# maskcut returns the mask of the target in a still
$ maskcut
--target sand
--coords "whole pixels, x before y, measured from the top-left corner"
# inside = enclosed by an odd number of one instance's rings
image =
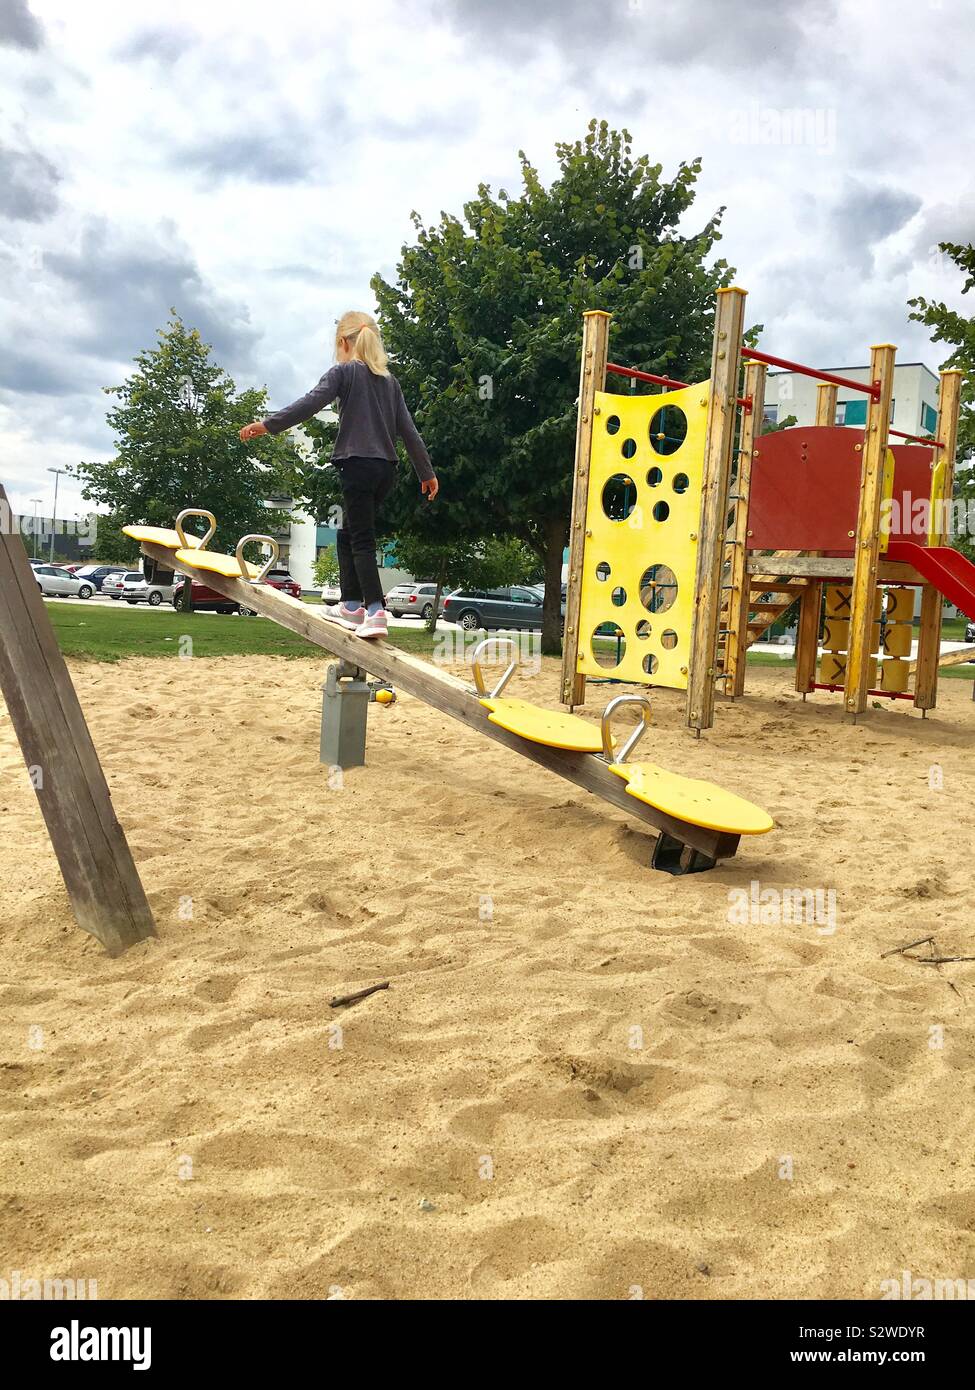
[[[75,926],[8,718],[1,717],[0,1277],[96,1279],[100,1298],[879,1298],[883,1279],[973,1277],[972,963],[931,967],[881,952],[934,931],[942,954],[975,955],[971,910],[975,709],[968,682],[944,681],[940,707],[925,723],[905,705],[886,706],[851,728],[833,696],[801,704],[784,669],[755,670],[745,702],[720,705],[716,728],[697,743],[681,728],[681,697],[660,691],[643,756],[718,781],[768,807],[779,826],[713,872],[680,880],[649,871],[650,835],[635,821],[407,697],[371,713],[369,764],[330,789],[316,756],[323,662],[233,659],[74,664],[71,669],[158,922],[160,937],[112,961]],[[835,890],[835,923],[729,921],[730,889]],[[556,666],[510,690],[555,705]],[[329,998],[388,978],[392,987],[338,1014]]]

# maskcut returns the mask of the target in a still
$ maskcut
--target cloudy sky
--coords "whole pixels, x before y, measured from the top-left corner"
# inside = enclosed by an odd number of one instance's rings
[[[0,233],[2,477],[18,510],[38,496],[49,514],[53,467],[112,455],[101,386],[117,383],[175,306],[208,339],[239,385],[267,383],[278,406],[306,389],[329,363],[333,320],[349,306],[373,308],[367,282],[375,269],[391,276],[414,208],[427,220],[460,208],[479,182],[517,189],[519,147],[551,176],[555,141],[579,137],[593,114],[632,131],[635,148],[672,170],[699,153],[705,162],[692,227],[716,206],[727,205],[721,250],[749,292],[747,319],[766,323],[765,349],[827,366],[860,364],[873,341],[898,343],[900,358],[938,366],[943,353],[907,315],[906,299],[919,292],[961,307],[960,279],[936,254],[938,240],[971,241],[975,211],[971,77],[975,62],[975,0],[749,0],[374,0],[361,5],[305,0],[127,0],[0,0]],[[75,485],[63,478],[61,515],[85,509]]]

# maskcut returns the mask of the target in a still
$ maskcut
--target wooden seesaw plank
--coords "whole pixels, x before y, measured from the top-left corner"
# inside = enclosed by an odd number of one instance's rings
[[[113,809],[110,793],[79,702],[20,536],[7,523],[10,513],[5,492],[0,485],[0,659],[0,686],[27,765],[32,770],[35,790],[78,925],[98,939],[112,956],[155,934],[151,911],[122,829]]]
[[[492,722],[472,687],[452,675],[380,639],[364,639],[315,612],[315,608],[265,584],[254,585],[217,574],[208,574],[207,585],[227,598],[269,618],[343,660],[406,691],[481,734],[606,801],[659,832],[663,831],[714,859],[731,857],[736,851],[739,837],[685,824],[629,796],[621,779],[613,774],[606,762],[592,755],[561,750],[528,741]],[[143,543],[143,553],[192,577],[195,571],[172,556],[165,548]]]

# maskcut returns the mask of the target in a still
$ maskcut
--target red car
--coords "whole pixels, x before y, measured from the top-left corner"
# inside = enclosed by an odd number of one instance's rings
[[[230,600],[197,580],[192,579],[192,600],[194,608],[202,611],[211,609],[221,613],[233,613],[239,611],[247,616],[255,616],[254,610],[242,606],[238,603]],[[264,582],[274,588],[300,599],[301,589],[288,570],[278,568],[270,571]],[[175,609],[180,610],[182,605],[181,594],[184,581],[183,576],[177,576],[174,588],[172,602]]]

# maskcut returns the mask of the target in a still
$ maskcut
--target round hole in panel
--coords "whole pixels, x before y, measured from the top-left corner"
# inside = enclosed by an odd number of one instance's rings
[[[621,451],[624,458],[629,459],[635,455],[637,447],[635,439],[629,438],[622,443]]]
[[[676,600],[678,589],[677,579],[672,569],[665,564],[651,565],[644,573],[640,582],[640,598],[645,608],[652,613],[666,612]]]
[[[656,673],[658,666],[658,660],[656,656],[652,654],[648,654],[642,661],[642,667],[647,674],[652,675]]]
[[[611,596],[611,600],[614,606],[620,607],[625,605],[627,598],[625,589],[618,585],[612,592]]]
[[[591,645],[594,658],[601,667],[608,669],[618,666],[625,653],[625,635],[617,623],[605,623],[599,625],[592,634]]]
[[[608,434],[613,435],[619,431],[621,422],[618,416],[612,415],[606,420],[606,429]]]
[[[654,487],[658,486],[662,482],[663,476],[663,472],[658,466],[652,466],[647,473],[647,482],[649,486]]]
[[[652,515],[654,519],[659,522],[665,521],[668,517],[670,513],[670,509],[669,504],[665,501],[659,501],[652,507]]]
[[[688,489],[690,482],[688,475],[682,472],[678,472],[674,477],[672,481],[672,486],[675,493],[682,494]]]
[[[678,635],[676,631],[672,629],[666,629],[661,636],[661,646],[667,650],[673,650],[678,645]]]
[[[611,568],[607,561],[601,561],[596,565],[595,573],[597,580],[604,581],[608,579],[611,573]]]
[[[651,445],[657,454],[666,455],[675,453],[684,442],[687,432],[687,419],[683,410],[675,405],[667,405],[660,408],[651,419],[649,427],[649,436]]]
[[[636,504],[637,488],[632,478],[622,473],[618,473],[611,476],[604,485],[602,496],[603,511],[611,521],[622,521],[627,519],[632,512]]]
[[[647,620],[642,620],[636,624],[635,633],[638,639],[645,640],[651,636],[652,626]]]

